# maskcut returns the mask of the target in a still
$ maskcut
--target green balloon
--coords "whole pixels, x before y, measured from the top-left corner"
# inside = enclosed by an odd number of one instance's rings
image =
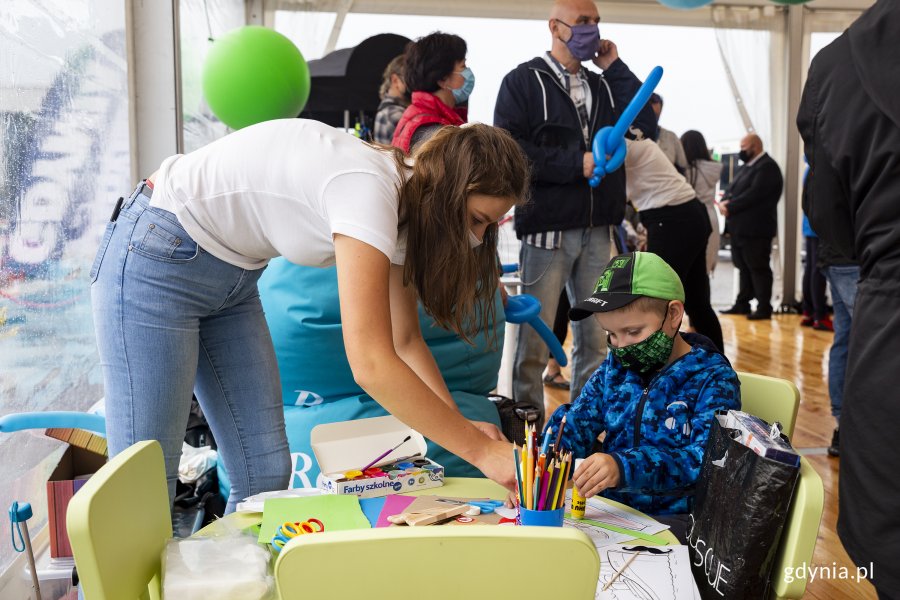
[[[310,77],[307,63],[298,48],[285,36],[271,29],[259,26],[245,26],[230,32],[213,41],[203,67],[202,86],[204,95],[213,113],[224,123],[235,130],[267,120],[296,117],[302,110],[308,100],[310,89]]]

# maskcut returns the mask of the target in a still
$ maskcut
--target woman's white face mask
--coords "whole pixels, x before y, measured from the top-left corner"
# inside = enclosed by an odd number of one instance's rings
[[[470,248],[474,249],[480,246],[483,242],[483,240],[478,238],[476,234],[470,230],[468,230],[468,236]]]

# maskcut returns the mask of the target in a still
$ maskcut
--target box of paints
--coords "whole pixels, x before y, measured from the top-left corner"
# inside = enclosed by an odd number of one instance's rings
[[[318,485],[325,493],[353,494],[363,498],[383,496],[442,486],[444,482],[444,468],[426,456],[427,447],[424,437],[392,416],[381,417],[318,425],[311,431],[311,445],[322,474]]]

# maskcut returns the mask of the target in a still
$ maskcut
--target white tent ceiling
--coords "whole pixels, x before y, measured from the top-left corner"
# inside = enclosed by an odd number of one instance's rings
[[[341,13],[345,11],[359,13],[477,17],[488,18],[543,19],[547,17],[552,2],[547,0],[456,0],[449,2],[442,0],[277,0],[264,2],[265,12],[277,10],[296,10]],[[787,8],[768,0],[719,0],[707,6],[691,10],[676,10],[665,7],[656,0],[632,0],[612,2],[601,1],[597,3],[604,21],[620,23],[644,24],[709,26],[713,21],[713,11],[726,7],[775,11]],[[875,0],[813,0],[801,6],[811,12],[860,12],[872,5]]]

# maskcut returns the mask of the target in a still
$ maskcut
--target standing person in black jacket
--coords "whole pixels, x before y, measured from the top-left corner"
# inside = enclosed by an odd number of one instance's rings
[[[763,150],[762,140],[756,134],[749,134],[741,140],[739,158],[744,164],[735,177],[719,206],[720,211],[726,218],[726,226],[731,236],[732,258],[740,273],[739,293],[733,306],[721,313],[746,315],[751,320],[771,319],[772,310],[771,301],[773,282],[773,275],[770,265],[772,240],[777,235],[777,215],[776,208],[782,192],[783,178],[777,163]],[[751,313],[750,302],[755,297],[758,303],[756,311]]]
[[[821,239],[846,258],[859,260],[859,280],[851,328],[841,419],[838,533],[848,554],[859,567],[865,568],[882,599],[900,599],[900,447],[897,442],[900,419],[900,268],[900,96],[897,91],[900,86],[900,4],[895,0],[879,0],[842,35],[819,53],[811,64],[797,120],[814,181],[807,210],[811,224]]]
[[[542,304],[541,319],[553,323],[561,291],[565,289],[572,304],[590,295],[611,254],[611,228],[623,220],[625,204],[625,174],[622,169],[604,177],[598,189],[587,184],[595,164],[590,149],[594,135],[601,127],[613,124],[642,84],[620,59],[614,42],[600,39],[598,9],[591,0],[557,0],[552,9],[548,25],[552,40],[551,50],[515,68],[503,79],[495,108],[494,125],[507,129],[523,148],[532,163],[531,203],[516,210],[515,225],[517,236],[521,241],[520,269],[524,292],[536,296]],[[538,335],[526,327],[519,334],[514,371],[513,392],[516,400],[531,403],[543,416],[544,406],[541,376],[546,360],[546,349]],[[606,334],[593,319],[572,323],[573,337],[571,399],[577,397],[585,383],[606,356]],[[648,135],[656,132],[656,119],[648,104],[637,117],[634,126]],[[604,71],[602,76],[585,68],[581,63],[589,61]]]

